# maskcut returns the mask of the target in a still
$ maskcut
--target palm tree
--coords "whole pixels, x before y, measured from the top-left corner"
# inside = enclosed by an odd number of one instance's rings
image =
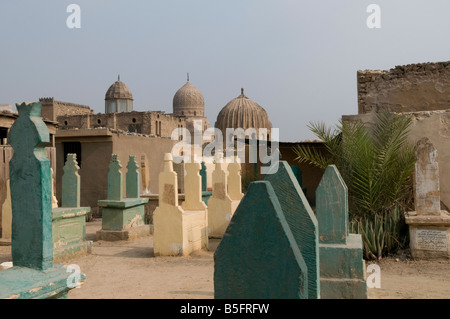
[[[296,160],[300,162],[306,162],[324,169],[331,164],[336,165],[348,187],[349,191],[350,214],[355,216],[376,215],[391,210],[395,205],[406,209],[410,204],[411,193],[409,188],[416,159],[414,155],[414,146],[406,140],[412,118],[391,113],[378,113],[373,124],[366,124],[359,122],[341,122],[336,128],[329,128],[323,122],[311,123],[308,127],[318,138],[322,140],[327,151],[328,156],[307,145],[299,145],[293,148],[297,156]]]
[[[391,212],[400,210],[405,211],[412,208],[412,175],[416,159],[414,155],[414,147],[407,139],[411,118],[406,116],[389,113],[378,113],[373,124],[340,121],[339,125],[334,128],[327,127],[323,122],[311,123],[308,127],[317,137],[323,141],[328,154],[324,154],[306,145],[300,145],[293,148],[297,156],[296,160],[300,162],[306,162],[324,169],[331,164],[336,165],[348,187],[350,220],[360,223],[370,223],[380,217],[383,221],[387,218],[393,218]],[[385,241],[384,235],[379,239]],[[386,251],[382,246],[379,250]],[[381,257],[381,252],[376,253]],[[396,215],[395,220],[399,221]]]

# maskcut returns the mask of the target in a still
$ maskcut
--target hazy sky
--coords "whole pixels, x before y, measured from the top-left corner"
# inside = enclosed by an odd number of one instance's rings
[[[186,73],[190,72],[190,81],[204,94],[207,118],[213,126],[219,110],[240,94],[240,88],[244,87],[247,96],[265,108],[274,126],[280,128],[281,141],[298,141],[315,137],[306,126],[312,121],[323,121],[331,125],[336,124],[342,115],[357,113],[356,72],[361,69],[388,69],[404,64],[450,60],[450,0],[408,0],[365,1],[361,0],[225,0],[73,0],[69,1],[57,0],[21,1],[1,0],[0,8],[0,103],[12,104],[25,101],[35,101],[42,97],[53,97],[58,100],[88,105],[97,113],[104,112],[104,97],[108,87],[120,76],[133,93],[135,110],[161,110],[171,114],[173,94],[186,82]],[[70,14],[66,12],[67,6],[73,3],[81,7],[81,28],[69,29],[65,23]],[[368,29],[366,22],[370,14],[365,11],[370,4],[378,4],[381,9],[381,29]]]

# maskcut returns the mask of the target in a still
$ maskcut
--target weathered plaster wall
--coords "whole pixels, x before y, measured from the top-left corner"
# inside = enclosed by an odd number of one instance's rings
[[[64,156],[64,151],[63,142],[81,142],[81,152],[82,160],[79,172],[81,183],[80,190],[81,188],[80,199],[82,207],[92,207],[91,211],[95,216],[98,212],[97,201],[103,199],[107,199],[107,182],[108,166],[111,156],[113,147],[111,136],[71,136],[56,137],[56,195],[59,204],[61,201],[62,177],[64,173],[63,169],[65,161]]]
[[[399,66],[389,70],[366,70],[357,72],[358,106],[358,114],[362,114],[372,112],[409,112],[442,110],[450,108],[450,61],[445,62],[427,63],[414,64]]]
[[[163,167],[163,161],[165,153],[171,152],[173,145],[178,141],[173,141],[169,139],[152,137],[135,134],[130,135],[119,131],[113,131],[106,129],[92,129],[90,130],[65,130],[59,131],[56,138],[57,160],[56,196],[60,203],[61,197],[61,187],[64,163],[64,142],[80,142],[82,159],[79,173],[81,180],[81,206],[87,206],[92,208],[92,213],[97,214],[98,209],[97,201],[107,198],[107,182],[108,167],[112,154],[118,154],[122,167],[124,197],[126,190],[126,168],[128,161],[130,155],[136,155],[136,160],[140,166],[140,157],[144,154],[147,158],[148,167],[150,178],[150,191],[154,194],[158,192],[158,176]]]
[[[150,192],[154,194],[158,193],[158,175],[163,169],[164,154],[171,152],[173,145],[178,142],[169,139],[161,138],[149,137],[137,135],[117,134],[113,134],[113,147],[112,152],[118,155],[123,167],[122,171],[124,175],[124,180],[125,182],[126,166],[130,155],[135,155],[138,160],[142,154],[146,155],[148,163],[150,176]]]

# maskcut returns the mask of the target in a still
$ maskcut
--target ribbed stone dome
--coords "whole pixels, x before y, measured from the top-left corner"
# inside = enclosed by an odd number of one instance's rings
[[[173,101],[173,114],[177,116],[204,116],[204,104],[205,106],[204,98],[201,92],[193,85],[188,81],[185,85],[178,90],[174,96]]]
[[[111,85],[106,93],[105,98],[105,100],[118,99],[133,100],[133,98],[132,94],[130,90],[125,83],[124,83],[120,81],[120,76],[119,76],[117,81]]]
[[[261,128],[267,128],[269,132],[272,127],[272,124],[265,109],[244,95],[244,90],[241,88],[241,95],[229,102],[219,113],[216,120],[215,127],[221,130],[224,135],[226,132],[226,128],[241,128],[245,130],[249,128],[255,128],[257,131]]]

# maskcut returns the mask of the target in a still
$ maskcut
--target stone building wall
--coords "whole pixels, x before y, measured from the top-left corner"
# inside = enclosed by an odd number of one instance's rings
[[[58,117],[59,128],[63,130],[99,128],[107,128],[114,129],[148,135],[170,138],[173,130],[179,127],[185,127],[187,126],[185,117],[177,117],[170,114],[166,114],[162,112],[147,111],[141,112],[134,111],[132,112],[87,114],[79,115],[63,115]]]
[[[374,112],[410,112],[444,110],[450,109],[450,61],[445,62],[427,63],[412,64],[401,66],[397,66],[389,70],[366,70],[357,72],[358,110],[358,114]]]

